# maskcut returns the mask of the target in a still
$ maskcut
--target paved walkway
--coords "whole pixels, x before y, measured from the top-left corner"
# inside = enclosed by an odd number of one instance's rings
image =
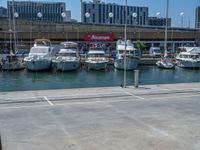
[[[193,83],[189,84],[181,84],[159,85],[140,86],[139,88],[129,87],[125,88],[117,87],[75,89],[59,90],[29,91],[21,92],[4,92],[0,93],[0,130],[3,150],[85,150],[176,150],[199,150],[200,148],[200,94],[200,83]]]

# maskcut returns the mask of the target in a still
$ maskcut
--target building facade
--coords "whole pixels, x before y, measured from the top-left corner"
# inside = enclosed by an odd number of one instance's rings
[[[61,22],[67,20],[71,20],[71,13],[67,12],[65,3],[61,2],[47,2],[23,1],[14,1],[14,3],[13,5],[11,0],[7,1],[8,14],[11,14],[12,17],[12,12],[12,6],[14,6],[14,12],[17,12],[18,14],[18,19],[33,20],[49,21],[54,22]],[[65,15],[60,15],[63,13],[65,13]],[[40,13],[39,15],[37,14]]]
[[[171,18],[169,18],[166,20],[166,19],[166,18],[150,17],[148,19],[148,25],[151,26],[165,26],[166,25],[166,21],[167,21],[167,23],[170,28],[171,26]]]
[[[7,17],[7,9],[3,7],[0,6],[0,17]]]
[[[104,3],[99,0],[93,0],[93,2],[84,2],[81,0],[81,19],[83,23],[87,23],[104,24],[118,24],[120,25],[125,24],[125,18],[126,6],[113,3]],[[127,6],[127,24],[130,25],[148,25],[148,7],[143,7]]]
[[[198,6],[197,8],[196,6],[195,19],[195,28],[198,28],[199,30],[200,26],[200,6]]]

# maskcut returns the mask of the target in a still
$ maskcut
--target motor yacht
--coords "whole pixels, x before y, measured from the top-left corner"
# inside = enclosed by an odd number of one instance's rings
[[[93,70],[99,70],[106,69],[107,65],[109,61],[105,56],[105,52],[100,48],[94,48],[90,49],[86,57],[86,58],[85,62],[88,69],[88,70],[92,69]]]
[[[116,46],[116,52],[117,50],[116,58],[114,62],[114,64],[115,68],[119,69],[128,70],[132,70],[136,69],[139,63],[140,59],[140,50],[136,49],[133,44],[132,44],[130,40],[127,40],[126,44],[124,40],[118,40]]]
[[[78,52],[78,44],[74,42],[62,42],[61,45],[64,48],[61,48],[55,59],[52,60],[53,64],[53,65],[56,69],[60,71],[64,71],[75,70],[79,68],[80,64],[80,58]]]
[[[46,39],[37,39],[39,40],[35,40],[35,44],[34,45],[31,49],[28,55],[29,56],[24,58],[24,59],[27,69],[33,71],[37,71],[46,70],[50,69],[51,65],[52,58],[53,54],[53,48],[50,41]]]
[[[176,62],[177,66],[184,68],[200,68],[200,54],[196,52],[193,52],[190,51],[186,52],[180,52],[176,58]]]

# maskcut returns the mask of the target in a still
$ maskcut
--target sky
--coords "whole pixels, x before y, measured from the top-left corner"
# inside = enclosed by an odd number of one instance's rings
[[[172,26],[177,26],[175,27],[181,26],[181,21],[182,19],[180,15],[181,12],[184,12],[183,19],[183,26],[186,27],[194,27],[195,21],[195,9],[197,5],[200,5],[200,0],[169,0],[169,17],[173,18],[172,19]],[[126,0],[128,1],[128,5],[133,6],[145,6],[149,7],[149,16],[156,16],[156,12],[160,12],[160,17],[165,17],[166,4],[166,0]],[[81,11],[80,0],[44,0],[42,1],[47,1],[54,2],[52,1],[59,2],[66,2],[66,6],[67,10],[71,10],[71,12],[72,18],[77,20],[80,21],[81,16],[80,9]],[[109,3],[115,3],[123,5],[125,5],[125,0],[101,0],[102,2]],[[6,7],[6,1],[8,0],[0,0],[0,6],[2,6]],[[82,0],[85,1],[90,1],[88,0]],[[36,1],[40,1],[38,0],[33,0]]]

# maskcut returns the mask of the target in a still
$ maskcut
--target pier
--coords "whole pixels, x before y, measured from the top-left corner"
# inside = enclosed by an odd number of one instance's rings
[[[57,150],[61,149],[74,150],[96,150],[127,149],[153,150],[158,149],[167,150],[171,149],[182,150],[198,150],[200,147],[199,139],[200,135],[199,128],[200,120],[199,109],[200,83],[189,83],[185,84],[180,84],[146,85],[141,85],[137,88],[130,86],[126,88],[117,87],[85,88],[54,90],[23,91],[21,92],[0,92],[0,127],[2,150],[33,150],[37,149],[48,150]]]

